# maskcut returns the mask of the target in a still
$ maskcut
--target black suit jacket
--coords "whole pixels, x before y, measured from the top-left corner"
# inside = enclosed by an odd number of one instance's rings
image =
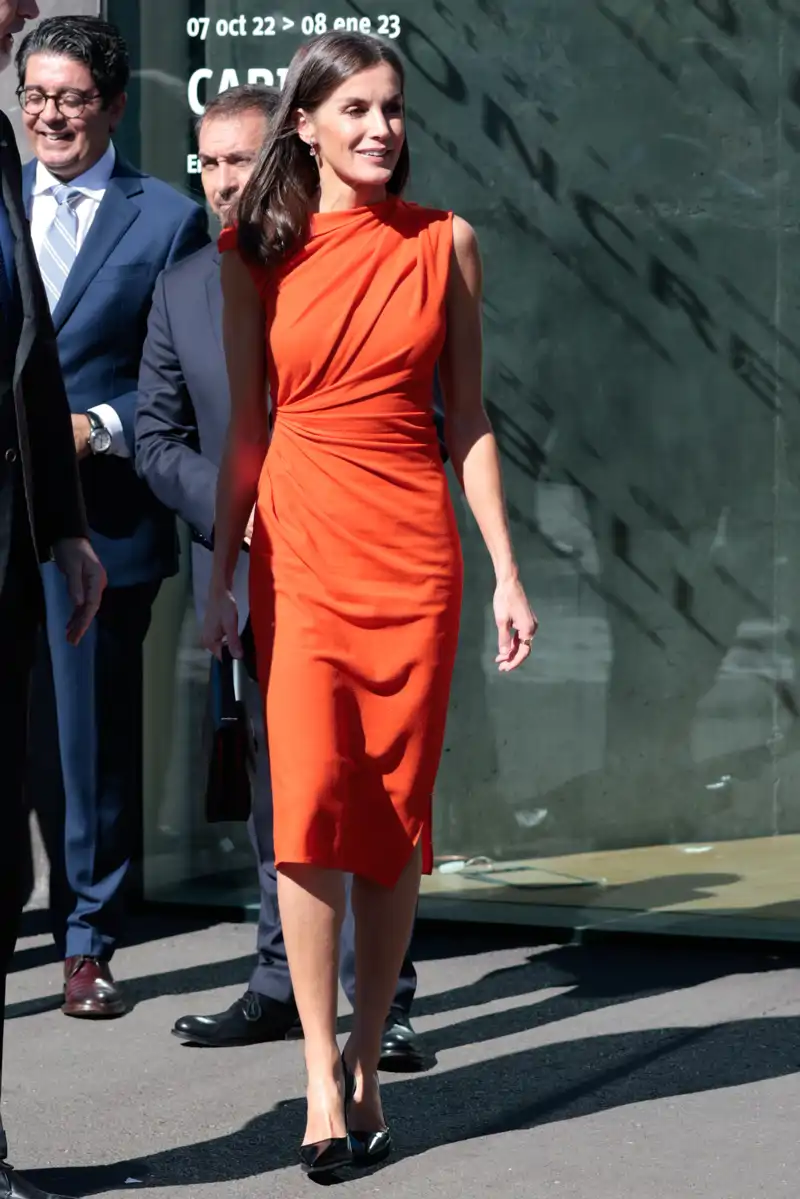
[[[164,271],[156,284],[139,378],[139,392],[135,425],[137,471],[165,506],[180,516],[193,531],[193,580],[198,609],[202,611],[210,580],[217,477],[229,420],[230,400],[222,333],[222,296],[219,253],[214,243]],[[242,554],[233,584],[242,623],[247,616],[247,553]],[[438,382],[433,402],[442,455],[446,459]]]
[[[13,404],[16,447],[30,526],[40,562],[49,559],[55,542],[65,537],[86,536],[88,532],[78,473],[69,407],[62,377],[53,326],[43,284],[39,274],[23,204],[21,165],[12,127],[5,114],[0,111],[0,184],[14,243],[16,281],[22,310],[22,326],[8,358],[6,400]],[[0,493],[0,501],[6,508],[13,502],[13,489],[6,487]],[[6,537],[10,536],[10,523],[6,518],[1,524]],[[4,462],[10,450],[0,446]],[[7,543],[1,558],[5,564],[8,548]]]

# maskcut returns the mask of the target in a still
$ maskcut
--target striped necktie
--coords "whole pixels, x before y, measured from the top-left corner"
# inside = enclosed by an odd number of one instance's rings
[[[78,251],[78,220],[75,207],[83,193],[64,184],[54,187],[52,193],[58,203],[57,211],[40,249],[39,260],[40,272],[44,280],[51,312],[55,309]]]

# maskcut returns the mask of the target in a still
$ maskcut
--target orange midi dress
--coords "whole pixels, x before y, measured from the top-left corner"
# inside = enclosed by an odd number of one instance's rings
[[[251,617],[265,706],[273,790],[275,865],[302,863],[343,870],[391,887],[420,843],[425,872],[432,870],[431,801],[442,749],[461,607],[462,563],[459,539],[432,415],[434,369],[445,339],[445,298],[452,248],[452,214],[420,207],[393,198],[372,206],[314,215],[303,247],[277,269],[251,268],[265,307],[269,383],[275,421],[260,481],[250,560]],[[234,228],[220,238],[221,250],[236,249]]]

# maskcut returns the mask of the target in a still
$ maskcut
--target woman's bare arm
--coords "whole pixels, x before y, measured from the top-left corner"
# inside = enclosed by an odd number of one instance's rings
[[[445,402],[445,439],[453,465],[491,557],[496,577],[495,611],[498,627],[498,661],[502,670],[514,669],[529,653],[525,642],[535,634],[536,623],[521,586],[508,525],[497,444],[482,399],[482,268],[477,240],[473,229],[459,217],[454,217],[452,261],[446,300],[447,334],[439,366]]]
[[[231,401],[231,415],[218,479],[214,536],[214,560],[211,591],[230,591],[234,572],[257,495],[258,483],[269,443],[266,372],[265,316],[263,306],[249,270],[235,252],[222,255],[221,270],[223,297],[223,332]]]

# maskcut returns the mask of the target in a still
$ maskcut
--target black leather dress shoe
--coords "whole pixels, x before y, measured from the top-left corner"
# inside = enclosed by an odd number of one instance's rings
[[[295,1005],[285,1004],[248,990],[245,995],[235,1001],[225,1012],[207,1016],[189,1015],[178,1019],[172,1033],[187,1044],[206,1047],[224,1047],[282,1040],[287,1038],[297,1019]]]
[[[381,1041],[381,1055],[378,1069],[386,1072],[413,1073],[431,1069],[436,1063],[435,1054],[425,1052],[407,1014],[397,1011],[392,1011],[387,1021]]]
[[[50,1192],[44,1192],[25,1179],[7,1163],[0,1163],[0,1199],[64,1199]]]

